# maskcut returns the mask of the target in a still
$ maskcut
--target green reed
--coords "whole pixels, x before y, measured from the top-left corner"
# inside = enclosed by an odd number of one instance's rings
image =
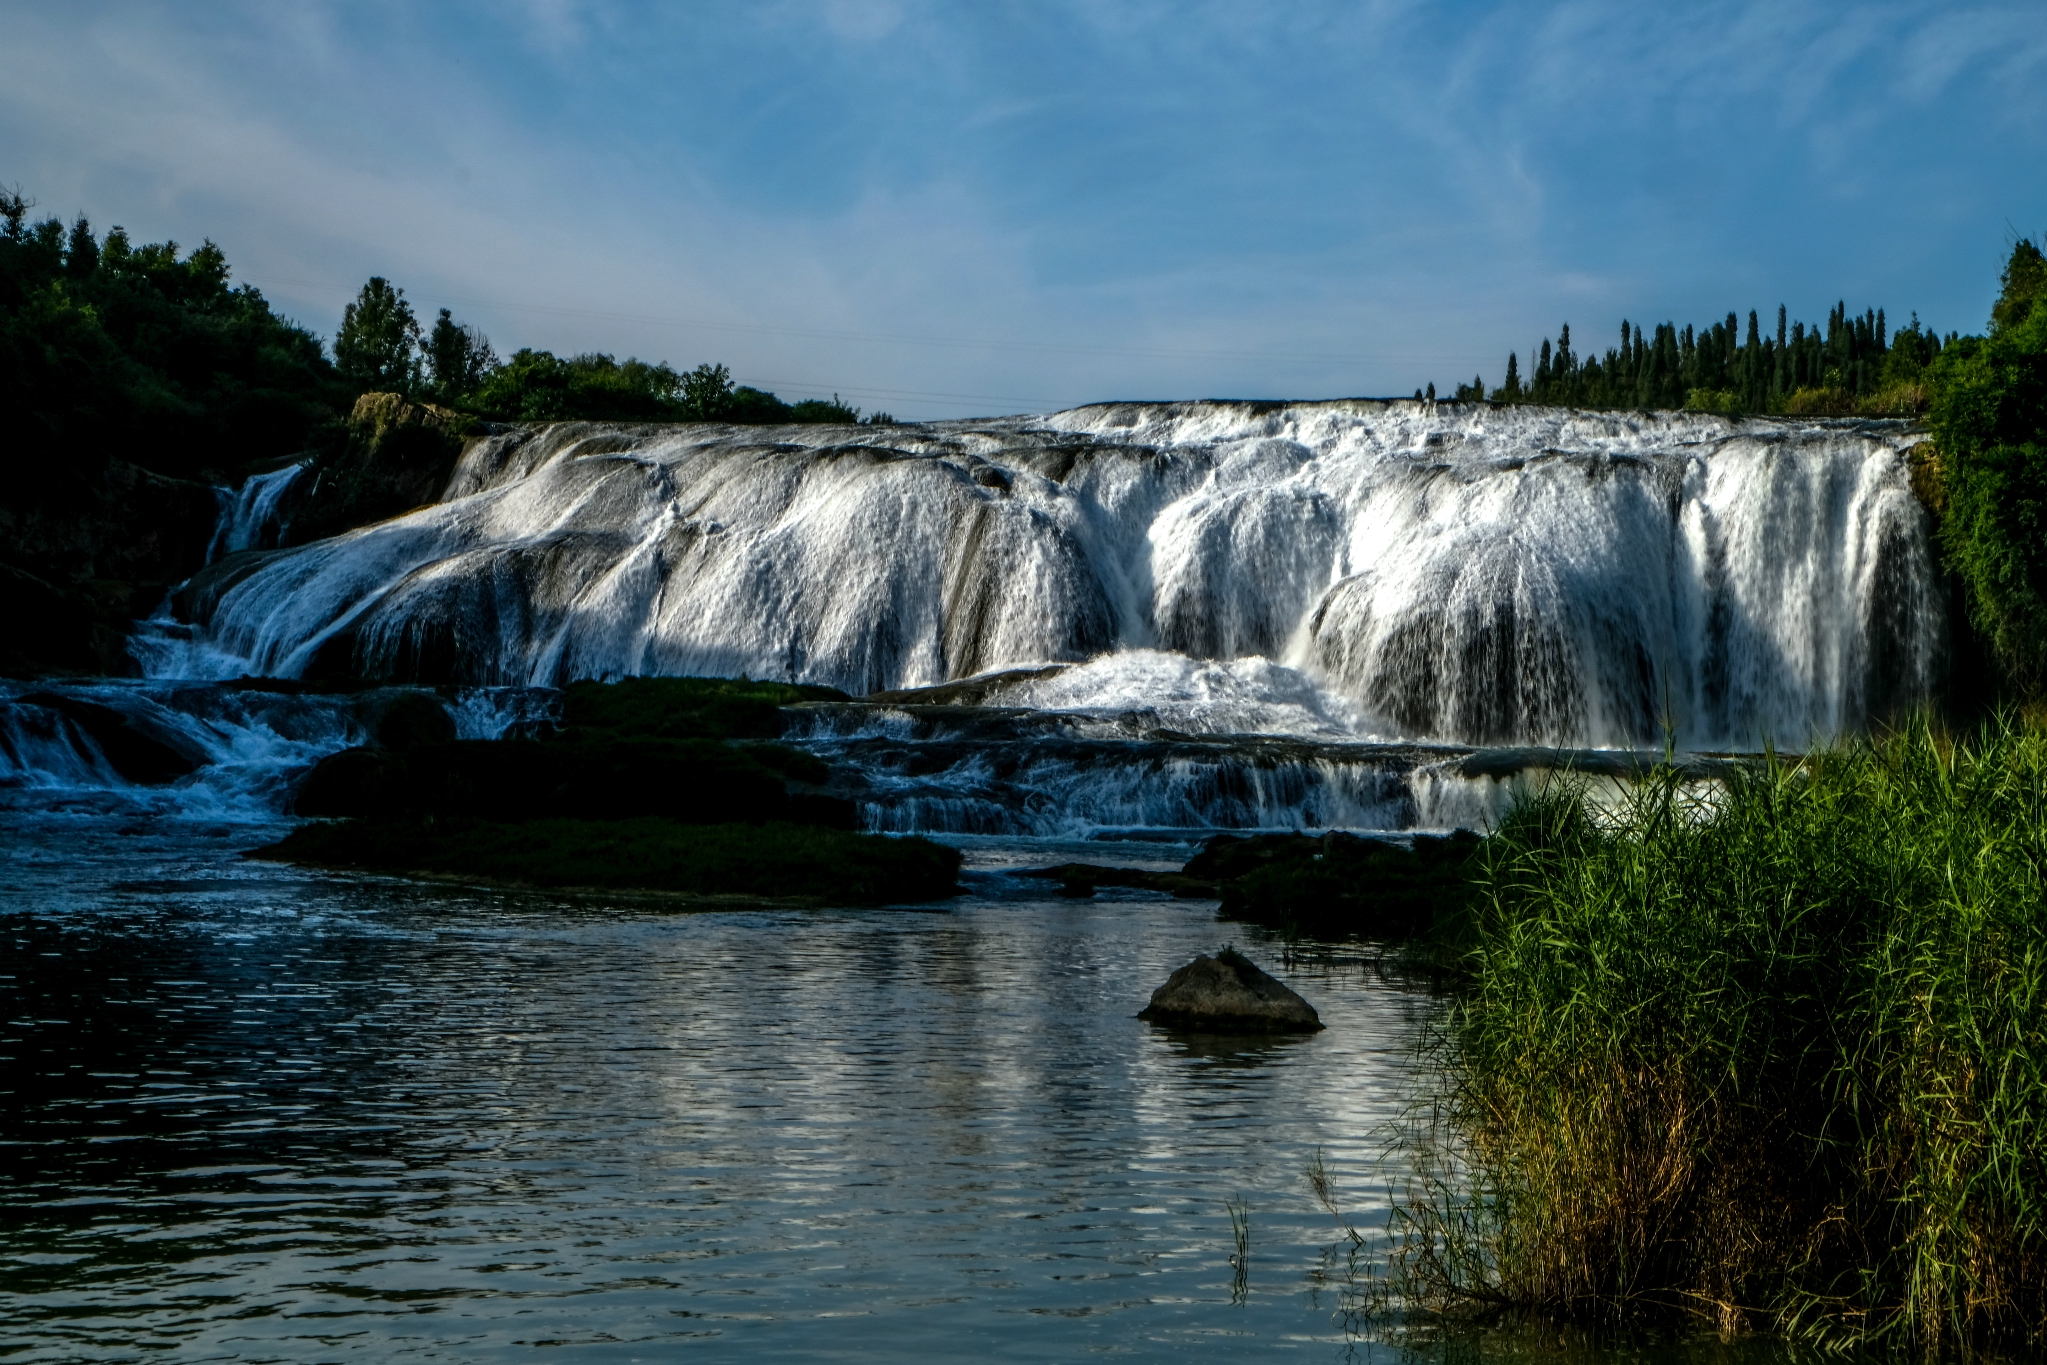
[[[1437,1084],[1409,1131],[1413,1183],[1397,1215],[1389,1284],[1399,1299],[1428,1310],[1492,1306],[1588,1322],[1697,1312],[1727,1331],[1762,1329],[1838,1343],[1887,1339],[1926,1346],[2047,1343],[2047,735],[2003,722],[1959,743],[1921,726],[1793,759],[1762,758],[1707,786],[1664,768],[1602,795],[1563,779],[1527,796],[1488,843],[1463,987],[1431,1050]]]

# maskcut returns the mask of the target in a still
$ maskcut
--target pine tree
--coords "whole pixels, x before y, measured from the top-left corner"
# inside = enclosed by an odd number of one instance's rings
[[[1506,370],[1506,378],[1501,393],[1507,402],[1519,402],[1522,396],[1518,369],[1518,358],[1517,353],[1510,352]]]
[[[81,279],[92,275],[99,265],[100,249],[91,232],[87,219],[81,214],[73,224],[68,239],[65,265],[66,273],[72,277]]]
[[[354,303],[347,305],[334,343],[335,363],[342,374],[366,391],[412,392],[418,385],[420,370],[420,329],[404,294],[382,277],[372,277],[363,287]]]
[[[444,399],[459,399],[475,393],[497,367],[497,359],[487,337],[473,326],[454,324],[449,309],[442,308],[426,343],[426,356],[435,389]]]

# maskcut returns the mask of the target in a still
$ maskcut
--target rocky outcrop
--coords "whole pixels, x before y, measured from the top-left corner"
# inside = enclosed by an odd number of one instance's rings
[[[1138,1019],[1166,1027],[1207,1032],[1289,1033],[1318,1031],[1323,1028],[1316,1011],[1306,1000],[1228,946],[1214,957],[1203,955],[1175,972],[1153,995]]]
[[[349,416],[345,440],[314,458],[309,474],[295,484],[280,515],[284,525],[280,545],[301,545],[440,501],[458,462],[466,438],[482,430],[480,424],[465,414],[432,404],[412,403],[399,394],[376,392],[361,395]]]

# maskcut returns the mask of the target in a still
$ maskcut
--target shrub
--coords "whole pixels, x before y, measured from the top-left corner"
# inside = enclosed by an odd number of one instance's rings
[[[1684,410],[1718,413],[1732,416],[1741,413],[1739,395],[1732,391],[1695,388],[1688,392],[1684,405]]]
[[[1401,1215],[1394,1284],[1422,1306],[1513,1305],[1584,1320],[1689,1313],[1816,1337],[1913,1339],[1920,1343],[2047,1342],[2047,737],[1998,724],[1972,744],[1950,744],[1923,728],[1786,762],[1758,760],[1704,791],[1666,770],[1643,777],[1617,806],[1594,808],[1581,790],[1556,784],[1524,801],[1489,842],[1467,985],[1440,1037],[1435,1104],[1412,1130],[1421,1183]]]
[[[1852,415],[1856,408],[1856,400],[1851,392],[1841,387],[1801,388],[1785,400],[1784,413],[1796,416],[1839,416]]]

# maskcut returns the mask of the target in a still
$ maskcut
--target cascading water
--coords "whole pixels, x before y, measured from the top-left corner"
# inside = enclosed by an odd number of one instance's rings
[[[61,683],[0,682],[0,809],[47,809],[53,802],[95,810],[114,810],[231,822],[266,822],[287,814],[296,779],[327,754],[366,741],[374,718],[396,688],[332,695],[203,683],[109,680]],[[492,739],[545,721],[558,710],[558,695],[533,689],[463,689],[445,700],[459,738]],[[142,749],[143,773],[118,755],[122,742]]]
[[[275,548],[279,533],[279,514],[285,498],[304,472],[306,466],[293,464],[265,474],[251,476],[233,491],[221,490],[223,505],[222,515],[207,556],[209,563],[225,554],[249,550]]]
[[[1693,748],[1801,742],[1846,731],[1932,690],[1943,636],[1923,514],[1908,487],[1903,426],[1407,403],[1104,405],[1033,419],[872,429],[555,426],[497,435],[471,448],[441,505],[279,556],[219,596],[199,622],[211,647],[252,671],[290,676],[334,667],[393,679],[539,685],[636,673],[746,674],[833,684],[855,693],[940,683],[995,669],[1153,649],[1208,661],[1260,656],[1301,672],[1373,736],[1467,743],[1655,744],[1668,728]]]
[[[1099,405],[1044,417],[858,429],[563,424],[498,433],[470,447],[438,506],[244,565],[189,594],[191,621],[137,644],[150,677],[343,677],[480,686],[543,685],[640,673],[743,675],[832,684],[855,694],[976,681],[959,694],[981,706],[1068,717],[1067,730],[1013,735],[997,782],[980,758],[905,758],[946,726],[852,739],[827,725],[810,740],[864,771],[868,822],[878,828],[1029,829],[1144,824],[1434,824],[1498,804],[1412,745],[1742,749],[1827,739],[1930,697],[1939,680],[1945,633],[1924,514],[1908,486],[1909,431],[1902,423],[1794,421],[1417,403]],[[240,490],[221,536],[229,546],[275,497],[271,485]]]

